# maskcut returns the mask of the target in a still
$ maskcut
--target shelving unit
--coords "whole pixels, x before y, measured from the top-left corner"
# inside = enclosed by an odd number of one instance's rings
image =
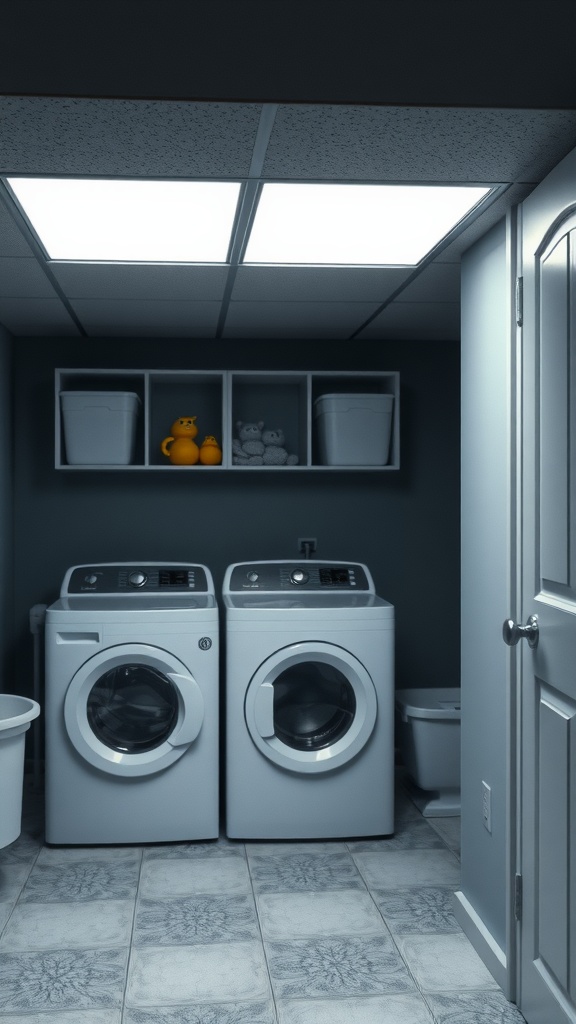
[[[228,471],[237,472],[367,471],[384,472],[398,469],[400,464],[399,372],[393,371],[365,372],[313,371],[299,372],[241,371],[57,369],[55,373],[55,467],[63,470],[154,471],[207,473]],[[136,426],[134,461],[127,465],[101,464],[69,465],[66,460],[65,434],[60,399],[61,391],[132,391],[139,396],[141,404]],[[314,403],[321,394],[389,394],[394,396],[389,462],[380,466],[327,466],[321,462],[314,413]],[[298,457],[298,465],[269,466],[237,465],[233,463],[231,440],[237,435],[236,426],[238,422],[264,422],[266,428],[284,430],[286,451]],[[170,434],[171,423],[180,416],[196,416],[198,429],[196,441],[200,446],[206,435],[214,435],[223,449],[222,465],[175,466],[161,452],[161,441]]]

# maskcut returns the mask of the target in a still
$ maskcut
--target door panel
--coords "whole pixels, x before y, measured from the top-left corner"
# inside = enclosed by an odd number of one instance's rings
[[[522,270],[524,281],[524,312],[522,336],[522,497],[520,523],[522,538],[522,622],[535,613],[539,626],[539,644],[534,651],[524,644],[521,654],[521,708],[520,759],[521,770],[520,867],[523,878],[523,905],[520,925],[519,1006],[529,1024],[576,1024],[575,870],[576,812],[576,475],[573,466],[576,449],[576,273],[576,156],[574,152],[526,199],[522,209]]]

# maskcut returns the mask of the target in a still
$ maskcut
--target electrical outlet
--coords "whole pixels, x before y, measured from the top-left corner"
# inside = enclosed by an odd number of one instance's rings
[[[317,545],[317,538],[298,538],[298,547],[299,553],[303,555],[307,558],[316,551]]]
[[[484,781],[482,781],[482,813],[483,823],[488,832],[492,833],[491,810],[491,787]]]

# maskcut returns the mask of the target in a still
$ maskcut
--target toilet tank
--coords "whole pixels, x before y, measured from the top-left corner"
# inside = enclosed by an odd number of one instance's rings
[[[399,689],[395,696],[397,741],[403,763],[416,784],[423,790],[435,790],[456,789],[460,788],[460,722],[461,718],[460,699],[461,692],[459,688]]]

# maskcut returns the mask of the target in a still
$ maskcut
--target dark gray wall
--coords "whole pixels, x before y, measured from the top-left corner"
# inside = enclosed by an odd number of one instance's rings
[[[0,534],[0,577],[1,583],[0,626],[0,692],[10,692],[13,684],[10,675],[10,662],[8,653],[11,647],[12,621],[12,495],[12,408],[11,363],[12,343],[10,334],[0,325],[0,523],[2,524]]]
[[[32,604],[55,600],[65,570],[72,564],[94,561],[135,560],[182,560],[206,562],[220,587],[227,564],[247,559],[296,557],[299,536],[318,537],[318,557],[363,561],[371,568],[379,593],[397,607],[397,686],[459,684],[459,349],[457,344],[380,343],[376,346],[330,342],[261,343],[128,340],[116,341],[21,339],[14,344],[15,425],[15,632],[13,645],[20,692],[29,692],[31,646],[27,614]],[[399,370],[401,374],[401,469],[397,472],[234,473],[197,474],[192,473],[57,471],[54,467],[54,371],[55,367],[305,370]]]

